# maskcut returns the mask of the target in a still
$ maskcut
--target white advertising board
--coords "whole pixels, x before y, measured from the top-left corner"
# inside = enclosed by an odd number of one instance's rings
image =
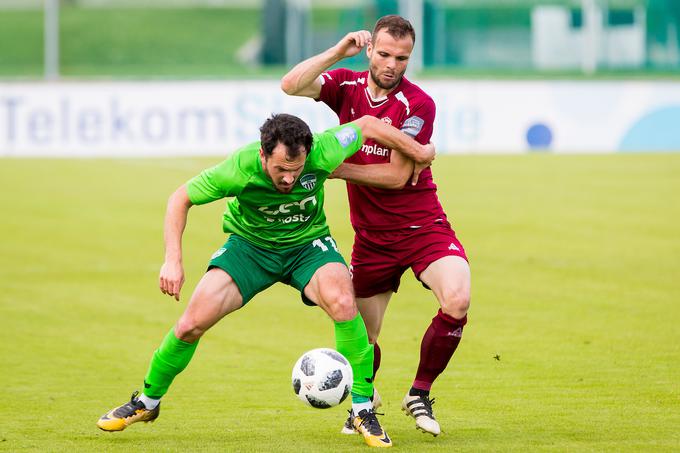
[[[335,125],[338,119],[326,106],[308,99],[285,96],[276,81],[203,81],[199,82],[60,82],[0,83],[0,156],[48,156],[57,157],[217,155],[227,153],[258,138],[258,128],[270,113],[285,112],[301,116],[315,132]],[[439,153],[518,153],[534,150],[577,153],[631,151],[680,150],[680,82],[438,81],[427,80],[419,83],[433,98],[438,108],[433,138]]]

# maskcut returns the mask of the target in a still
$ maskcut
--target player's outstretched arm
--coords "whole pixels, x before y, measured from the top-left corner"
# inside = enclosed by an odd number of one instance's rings
[[[320,96],[322,84],[318,77],[331,66],[341,60],[358,54],[371,40],[371,34],[366,30],[362,30],[347,34],[334,46],[319,54],[299,63],[284,76],[281,81],[281,87],[285,94],[315,98]]]
[[[181,244],[183,232],[185,228],[189,209],[192,205],[187,193],[186,186],[182,185],[171,195],[168,201],[164,224],[165,260],[160,270],[159,283],[160,290],[165,294],[172,296],[179,301],[180,296],[180,292],[185,280],[182,259],[182,246]]]
[[[361,128],[364,139],[372,139],[401,153],[415,162],[411,184],[415,185],[422,170],[428,167],[435,158],[435,150],[434,145],[430,143],[423,145],[398,129],[372,116],[366,115],[353,122]]]

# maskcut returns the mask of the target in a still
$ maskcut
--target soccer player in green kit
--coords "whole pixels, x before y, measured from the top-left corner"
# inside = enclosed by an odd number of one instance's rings
[[[323,209],[325,180],[344,160],[360,149],[364,140],[374,139],[408,156],[434,156],[434,146],[420,144],[397,129],[373,117],[368,116],[314,135],[303,121],[291,115],[277,114],[268,119],[261,128],[261,140],[241,148],[220,164],[205,170],[177,189],[169,199],[164,225],[165,261],[160,272],[160,290],[178,300],[184,280],[181,240],[190,207],[231,196],[223,220],[224,231],[231,234],[223,247],[213,254],[207,271],[196,287],[187,308],[154,353],[144,383],[142,393],[134,392],[130,401],[109,411],[99,419],[97,426],[106,431],[121,431],[134,422],[155,420],[159,416],[160,400],[174,379],[189,364],[201,336],[224,316],[242,307],[255,295],[276,282],[283,282],[298,289],[305,303],[320,306],[335,323],[336,349],[349,360],[354,372],[352,392],[353,410],[357,415],[357,427],[369,446],[390,447],[391,441],[378,422],[369,399],[373,392],[372,379],[373,349],[369,344],[365,325],[357,310],[348,269],[330,234]]]

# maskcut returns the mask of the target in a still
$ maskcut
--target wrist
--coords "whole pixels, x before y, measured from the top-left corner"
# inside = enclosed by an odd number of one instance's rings
[[[429,163],[433,160],[434,154],[434,150],[429,147],[425,145],[420,145],[420,151],[416,160],[417,163],[421,164],[425,164]]]
[[[327,63],[326,69],[336,63],[340,61],[345,57],[343,52],[337,45],[328,49],[326,53],[325,58],[328,64]]]
[[[181,265],[182,263],[182,259],[181,252],[176,251],[172,251],[170,252],[166,252],[165,257],[165,262],[169,264],[177,264]]]

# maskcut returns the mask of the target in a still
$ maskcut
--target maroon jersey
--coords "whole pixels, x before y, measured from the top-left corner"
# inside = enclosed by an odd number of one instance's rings
[[[373,99],[367,85],[368,71],[357,72],[340,68],[322,74],[323,83],[319,99],[328,105],[338,116],[341,124],[353,121],[365,115],[376,117],[400,129],[422,144],[429,143],[432,134],[435,111],[435,105],[432,99],[416,85],[403,78],[398,86],[385,97]],[[446,218],[436,193],[436,186],[433,181],[431,169],[427,167],[420,175],[417,185],[412,186],[409,181],[403,189],[398,190],[377,188],[347,183],[351,222],[355,228],[386,230],[422,226],[438,219]],[[368,139],[360,150],[344,162],[364,165],[389,163],[391,149],[377,142]]]

